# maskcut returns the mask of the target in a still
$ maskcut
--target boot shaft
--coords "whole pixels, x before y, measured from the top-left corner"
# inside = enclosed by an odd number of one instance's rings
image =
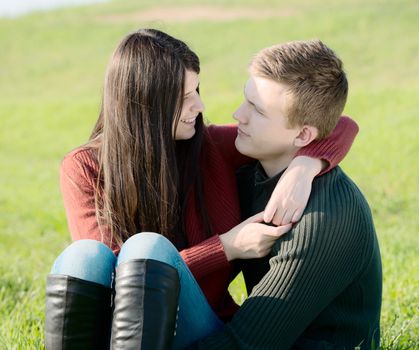
[[[95,283],[64,275],[56,275],[50,274],[47,279],[46,297],[45,338],[45,350],[97,349],[109,349],[110,339],[110,330],[112,314],[111,300],[112,294],[112,289],[106,287]]]
[[[151,259],[129,260],[117,267],[115,285],[115,304],[112,328],[112,350],[122,349],[127,350],[136,349],[151,350],[170,349],[173,341],[180,285],[177,270],[170,265]]]

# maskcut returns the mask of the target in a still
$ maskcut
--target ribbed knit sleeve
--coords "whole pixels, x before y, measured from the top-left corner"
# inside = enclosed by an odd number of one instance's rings
[[[69,230],[73,240],[90,239],[102,241],[110,247],[110,237],[105,228],[102,237],[97,220],[96,216],[94,192],[94,182],[97,175],[97,166],[93,160],[90,150],[84,149],[78,149],[65,156],[61,164],[60,171],[60,185],[64,203]],[[111,247],[116,255],[120,249],[116,244]]]
[[[204,349],[289,349],[306,329],[332,301],[340,295],[362,272],[370,262],[374,251],[374,231],[369,210],[362,196],[353,184],[344,176],[340,169],[336,168],[331,172],[315,180],[311,198],[301,221],[286,235],[278,240],[273,250],[269,270],[254,288],[231,322],[226,325],[223,330],[195,344],[195,348]],[[361,349],[368,348],[368,342],[363,337],[368,338],[373,316],[376,311],[365,306],[361,311],[355,308],[348,312],[351,322],[346,323],[337,310],[328,321],[331,328],[336,320],[340,320],[342,325],[350,325],[343,332],[346,339],[337,339],[333,343],[348,349],[353,348],[363,342]],[[356,289],[360,299],[352,302],[364,303],[369,292],[364,285],[365,290]],[[359,324],[359,329],[351,329],[352,324]],[[354,321],[358,311],[361,318]]]
[[[208,238],[208,236],[205,232],[199,210],[196,205],[196,187],[191,191],[187,205],[187,214],[185,218],[189,247],[180,252],[185,261],[197,280],[204,278],[209,274],[224,271],[223,273],[230,271],[230,265],[225,254],[224,249],[219,236],[240,223],[240,214],[237,190],[237,184],[235,174],[220,148],[220,144],[209,135],[204,139],[203,150],[203,155],[200,163],[202,176],[203,190],[203,195],[212,231],[213,236]],[[227,131],[228,135],[230,128],[218,127]],[[219,131],[217,137],[222,138]]]
[[[358,126],[354,120],[346,116],[342,116],[334,130],[327,138],[320,140],[316,140],[298,151],[297,156],[308,156],[314,158],[321,159],[327,162],[327,167],[318,175],[322,175],[338,165],[344,158],[349,151],[354,140],[359,130]]]
[[[217,270],[224,269],[229,269],[230,265],[226,258],[223,246],[218,235],[215,235],[192,247],[183,250],[179,253],[190,269],[196,279],[200,279]]]

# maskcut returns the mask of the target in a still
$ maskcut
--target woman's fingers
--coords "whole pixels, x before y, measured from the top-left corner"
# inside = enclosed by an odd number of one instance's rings
[[[248,218],[245,222],[248,223],[259,223],[264,222],[264,212],[262,211]]]
[[[295,211],[294,208],[290,208],[289,210],[286,210],[284,214],[280,223],[281,225],[285,225],[291,223],[292,221],[293,216]]]
[[[265,228],[264,234],[272,237],[277,238],[281,236],[290,230],[292,226],[292,224],[285,224],[287,225],[275,226],[267,226],[266,224],[266,230]]]
[[[301,218],[304,210],[304,208],[300,208],[298,209],[297,209],[292,217],[291,222],[294,223],[298,222]]]
[[[276,202],[274,197],[274,193],[273,193],[264,211],[264,213],[263,217],[264,221],[268,223],[271,222],[276,214],[277,210],[277,207]]]

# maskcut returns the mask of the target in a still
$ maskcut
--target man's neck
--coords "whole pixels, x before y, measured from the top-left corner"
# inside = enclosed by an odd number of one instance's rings
[[[290,152],[292,153],[282,155],[276,158],[272,158],[261,160],[259,160],[264,170],[268,176],[270,178],[274,176],[287,168],[296,155],[297,151],[293,152]]]

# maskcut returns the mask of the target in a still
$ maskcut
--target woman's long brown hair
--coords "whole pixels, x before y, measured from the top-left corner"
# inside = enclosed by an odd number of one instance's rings
[[[195,186],[196,200],[202,216],[204,227],[209,235],[211,231],[203,200],[201,178],[199,171],[199,160],[204,131],[203,116],[199,115],[195,124],[196,133],[192,139],[184,141],[175,141],[172,132],[173,125],[177,126],[182,108],[185,71],[190,70],[199,73],[199,60],[196,54],[184,43],[160,31],[151,29],[142,29],[125,37],[113,54],[106,73],[101,111],[87,146],[97,148],[99,171],[95,193],[96,211],[103,238],[104,229],[110,230],[111,244],[121,245],[126,239],[137,232],[146,231],[158,232],[167,237],[179,246],[186,240],[182,234],[185,228],[184,217],[187,199],[192,187]]]

